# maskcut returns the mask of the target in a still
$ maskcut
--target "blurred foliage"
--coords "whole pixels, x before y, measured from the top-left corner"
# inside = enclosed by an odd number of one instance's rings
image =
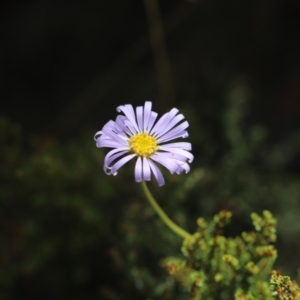
[[[289,277],[280,275],[275,271],[270,271],[277,256],[277,252],[273,245],[276,240],[276,221],[269,211],[264,211],[262,217],[254,213],[251,216],[255,231],[246,232],[242,232],[241,236],[231,237],[226,238],[224,235],[224,228],[232,217],[232,213],[228,211],[222,211],[213,217],[212,221],[208,223],[205,219],[199,218],[197,222],[199,227],[198,231],[191,236],[185,239],[182,247],[182,251],[185,259],[179,259],[171,257],[164,260],[163,265],[173,277],[189,290],[190,294],[189,300],[204,299],[210,300],[217,299],[234,299],[239,300],[254,299],[258,300],[287,299],[300,299],[300,289],[296,282],[292,282]],[[271,288],[268,280],[269,274],[272,274],[271,283]]]
[[[169,299],[183,300],[188,298],[188,289],[166,272],[162,266],[165,257],[178,257],[180,263],[185,257],[179,257],[181,241],[164,226],[147,204],[133,179],[132,164],[123,168],[116,177],[107,177],[102,170],[104,152],[95,147],[91,132],[79,136],[75,141],[62,143],[51,137],[32,137],[28,140],[24,140],[21,127],[2,117],[0,121],[0,198],[0,256],[0,298],[5,300],[24,299]],[[246,241],[235,237],[250,231],[252,225],[247,216],[252,215],[257,223],[260,217],[252,212],[271,211],[278,221],[278,239],[275,246],[279,253],[274,267],[295,278],[299,262],[300,243],[299,239],[300,225],[298,221],[300,191],[299,176],[292,163],[299,158],[300,132],[295,132],[276,144],[268,140],[267,130],[261,125],[253,124],[247,119],[248,103],[248,90],[241,85],[236,85],[228,92],[228,100],[222,112],[218,112],[213,124],[208,123],[197,116],[197,111],[187,104],[183,111],[190,124],[190,134],[196,159],[189,174],[180,176],[165,174],[167,185],[162,188],[152,185],[151,189],[163,208],[174,221],[191,232],[196,232],[195,221],[200,217],[216,222],[213,216],[220,211],[232,211],[232,220],[224,229],[224,234],[218,234],[221,247],[227,240],[229,250],[233,242],[247,248],[248,257],[242,259],[232,250],[222,256],[222,267],[229,272],[231,265],[255,270],[260,258],[252,258],[258,246],[252,247]],[[280,291],[283,284],[293,288],[287,277],[279,277],[280,283],[272,276],[272,291]],[[210,281],[230,279],[202,270]],[[236,293],[236,299],[248,291],[246,282]],[[270,262],[275,256],[275,249],[270,246]],[[241,277],[233,279],[232,284],[243,281]],[[203,225],[204,219],[199,219],[199,227]],[[192,237],[197,241],[198,232]],[[200,263],[196,269],[201,272]]]
[[[271,274],[271,278],[270,282],[271,284],[271,288],[276,299],[293,300],[295,300],[300,299],[300,289],[297,283],[296,282],[291,280],[289,276],[283,276],[277,271],[272,271]]]
[[[94,148],[92,143],[81,142],[84,147],[79,146],[80,142],[59,145],[51,138],[33,138],[31,142],[35,152],[25,159],[26,153],[22,153],[21,148],[22,143],[19,126],[8,123],[4,117],[0,122],[1,142],[1,182],[0,186],[1,202],[1,266],[0,271],[1,299],[21,298],[24,291],[33,298],[66,299],[63,295],[67,291],[75,295],[80,287],[89,282],[96,272],[106,264],[105,257],[95,260],[98,255],[98,249],[105,247],[110,230],[109,219],[104,215],[110,213],[105,203],[116,194],[114,189],[105,176],[101,181],[96,176],[99,172],[98,164],[102,161],[102,157]],[[42,287],[46,288],[48,296],[44,294]]]

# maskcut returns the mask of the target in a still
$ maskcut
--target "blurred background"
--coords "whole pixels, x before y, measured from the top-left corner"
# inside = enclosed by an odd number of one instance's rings
[[[159,189],[154,181],[149,185],[160,204],[175,221],[191,232],[196,230],[196,219],[201,216],[209,219],[221,209],[232,210],[234,226],[230,227],[229,234],[236,235],[251,228],[249,213],[270,209],[278,220],[278,259],[275,267],[294,277],[300,265],[300,150],[300,4],[299,0],[222,1],[218,0],[70,1],[4,1],[0,7],[0,99],[0,298],[4,300],[37,299],[186,299],[187,295],[162,268],[160,261],[168,255],[180,256],[181,241],[163,226],[145,200],[133,178],[133,165],[129,164],[120,171],[117,177],[107,177],[102,170],[105,149],[96,149],[93,136],[110,119],[115,119],[117,106],[122,104],[143,105],[145,100],[152,100],[154,110],[162,114],[174,107],[178,108],[190,123],[189,131],[195,157],[190,174],[171,177],[165,169],[166,185]]]

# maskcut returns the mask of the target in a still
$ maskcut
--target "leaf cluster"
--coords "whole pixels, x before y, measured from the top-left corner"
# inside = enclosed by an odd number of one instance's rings
[[[232,298],[234,294],[235,300],[252,299],[262,300],[283,299],[299,299],[300,295],[300,291],[298,285],[287,277],[283,277],[272,270],[273,264],[277,256],[277,252],[273,244],[276,240],[276,221],[269,211],[264,211],[261,217],[255,213],[250,214],[254,228],[254,231],[242,232],[240,236],[230,237],[224,237],[224,226],[229,223],[232,216],[231,212],[227,211],[221,211],[209,222],[202,218],[198,218],[198,230],[192,235],[184,240],[182,248],[184,259],[171,257],[167,258],[163,261],[163,265],[167,271],[189,291],[190,295],[189,300],[205,299],[209,300],[218,299],[224,300]],[[269,283],[270,271],[272,275]]]

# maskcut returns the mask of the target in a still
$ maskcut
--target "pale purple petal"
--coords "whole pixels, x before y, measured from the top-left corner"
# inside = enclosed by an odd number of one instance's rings
[[[131,123],[136,130],[136,131],[140,131],[139,130],[138,126],[136,122],[136,117],[132,105],[126,104],[128,105],[124,105],[117,107],[117,111],[120,112],[122,111],[124,113]]]
[[[127,145],[127,140],[123,137],[118,135],[109,128],[109,126],[104,126],[102,130],[103,134],[104,134],[113,140],[119,143],[120,145],[125,146]]]
[[[128,119],[124,121],[125,126],[129,129],[131,133],[130,135],[133,135],[138,133],[140,131],[136,130],[136,129]]]
[[[176,161],[185,162],[187,161],[187,157],[177,154],[173,152],[174,153],[170,152],[158,152],[157,154],[158,156],[158,153],[162,160],[163,159],[171,159],[169,158],[176,160]]]
[[[176,154],[173,152],[164,152],[169,155],[167,156],[169,157],[173,157],[171,158],[178,160],[176,161],[185,162],[189,159],[187,157],[177,154]],[[159,153],[162,154],[162,152]]]
[[[103,127],[103,128],[107,128],[106,129],[111,131],[115,131],[115,122],[111,120],[107,122]]]
[[[116,174],[117,176],[117,172],[120,167],[121,167],[130,160],[137,155],[133,154],[129,154],[131,155],[126,156],[121,159],[116,163],[114,164],[116,165],[113,165],[111,170],[111,174],[115,176]]]
[[[147,130],[151,114],[152,102],[148,101],[146,101],[144,107],[144,114],[143,125],[143,129],[141,130],[145,131]]]
[[[185,130],[189,125],[190,124],[186,121],[183,121],[185,122],[179,124],[170,130],[171,131],[166,132],[166,134],[171,134],[173,132],[179,132]]]
[[[178,148],[186,150],[190,150],[192,149],[191,144],[192,143],[186,142],[177,142],[173,143],[170,143],[162,145],[161,146],[167,145],[166,146],[169,148]]]
[[[167,151],[171,153],[175,153],[181,155],[185,157],[190,161],[188,162],[192,162],[194,158],[194,156],[189,152],[185,150],[177,148],[168,148],[168,145],[166,144],[167,145],[159,146],[160,150],[162,150]]]
[[[129,121],[128,120],[125,116],[121,115],[118,115],[116,119],[116,123],[118,127],[119,126],[121,130],[123,130],[127,135],[131,135],[132,133],[129,129],[125,124],[125,121]]]
[[[104,165],[103,167],[105,172],[110,174],[111,172],[109,171],[108,173],[107,169],[111,170],[113,168],[109,166],[115,161],[113,160],[117,159],[119,157],[123,156],[125,154],[129,152],[127,150],[113,149],[115,150],[111,150],[105,157],[104,161]]]
[[[99,137],[99,136],[103,134],[102,131],[98,131],[94,136],[94,140],[96,141]]]
[[[186,174],[187,173],[190,171],[190,166],[186,163],[182,163],[180,162],[179,164],[180,168],[178,169],[176,173],[179,174],[183,172],[184,170]]]
[[[185,137],[189,135],[187,133],[185,130],[189,125],[187,121],[185,121],[174,128],[167,133],[163,135],[157,139],[159,143],[160,143],[173,139],[181,137]]]
[[[124,127],[123,129],[124,125],[120,122],[116,122],[118,121],[116,119],[115,125],[113,130],[116,134],[120,135],[124,135],[122,136],[126,135],[124,131]]]
[[[100,136],[96,141],[96,146],[99,148],[105,147],[112,148],[118,148],[124,145],[120,145],[120,143],[115,141],[108,137],[104,135],[105,136]]]
[[[170,113],[166,113],[166,114],[162,116],[154,126],[150,132],[151,135],[155,136],[155,135],[157,131],[158,129],[159,131],[160,126],[167,117],[167,115]]]
[[[143,108],[144,107],[140,106],[136,108],[136,114],[138,123],[139,131],[139,132],[143,132]]]
[[[136,162],[135,169],[135,181],[137,182],[141,182],[143,180],[142,169],[142,161],[140,157],[139,156]]]
[[[179,166],[178,162],[174,159],[173,158],[160,156],[160,154],[159,153],[152,156],[151,159],[159,163],[165,167],[173,174],[178,170]]]
[[[152,111],[150,117],[149,122],[146,129],[147,132],[150,132],[156,120],[158,114],[157,113]]]
[[[158,132],[162,131],[159,129],[162,128],[172,120],[178,111],[178,109],[174,108],[171,111],[163,115],[158,121],[151,131],[151,134],[154,135]]]
[[[163,135],[169,131],[177,124],[182,120],[184,119],[184,116],[181,114],[179,114],[170,121],[167,123],[161,125],[161,127],[157,130],[156,137],[159,137]]]
[[[161,172],[157,166],[150,160],[148,158],[149,165],[157,181],[159,186],[161,186],[165,184],[165,181]]]
[[[186,130],[184,130],[180,132],[177,132],[170,134],[165,135],[165,136],[158,139],[157,140],[158,143],[165,143],[165,142],[179,138],[184,138],[188,137],[188,134]]]
[[[143,157],[143,179],[146,181],[150,181],[151,179],[151,172],[149,164],[148,158]]]

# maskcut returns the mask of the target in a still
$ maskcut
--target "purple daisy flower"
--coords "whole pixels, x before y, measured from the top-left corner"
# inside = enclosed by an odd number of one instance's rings
[[[105,157],[104,162],[104,170],[107,175],[116,175],[119,169],[130,160],[137,156],[135,167],[135,182],[150,181],[152,172],[160,187],[165,184],[163,176],[159,168],[155,163],[159,163],[168,169],[172,174],[176,173],[189,172],[190,168],[187,162],[192,163],[194,156],[189,152],[192,144],[185,142],[166,143],[172,140],[179,138],[186,138],[188,135],[186,129],[189,125],[187,121],[180,123],[185,117],[181,114],[176,115],[179,109],[174,108],[169,112],[165,114],[156,122],[157,117],[157,113],[151,110],[152,106],[152,102],[146,101],[144,107],[138,106],[135,112],[132,106],[128,104],[117,107],[117,111],[125,115],[118,115],[115,121],[110,121],[105,124],[102,130],[95,134],[96,147],[100,148],[104,147],[113,148]]]

